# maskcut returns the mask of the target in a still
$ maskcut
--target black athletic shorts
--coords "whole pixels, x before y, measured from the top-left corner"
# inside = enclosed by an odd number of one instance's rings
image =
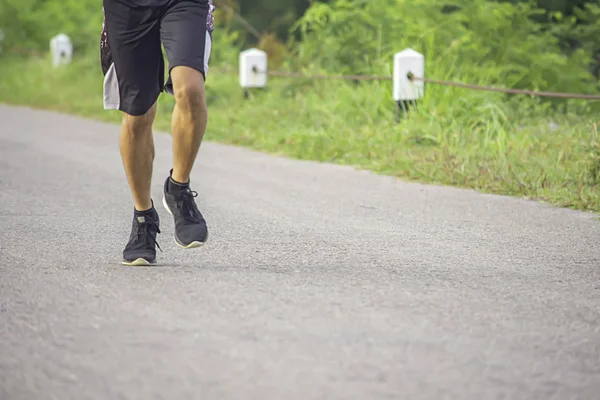
[[[170,73],[165,83],[165,69],[161,42],[164,47],[169,65],[169,73],[174,66],[188,66],[201,72],[206,80],[211,49],[214,21],[212,0],[103,0],[104,18],[100,43],[101,65],[104,76],[104,109],[120,110],[131,115],[143,115],[149,110],[163,90],[173,95],[173,88]]]

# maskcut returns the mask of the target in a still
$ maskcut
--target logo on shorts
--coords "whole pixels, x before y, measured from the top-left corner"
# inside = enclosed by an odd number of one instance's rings
[[[215,7],[213,4],[213,0],[208,0],[208,4],[209,8],[207,18],[207,22],[206,27],[209,32],[212,32],[214,29],[214,11]]]

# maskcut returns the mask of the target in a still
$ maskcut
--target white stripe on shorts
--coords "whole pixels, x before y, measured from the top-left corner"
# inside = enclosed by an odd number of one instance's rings
[[[104,109],[106,110],[113,109],[118,110],[120,106],[120,99],[119,84],[117,75],[114,63],[112,63],[104,78],[104,84],[103,88],[104,92]]]
[[[207,30],[205,38],[204,60],[204,72],[206,76],[208,74],[209,64],[209,60],[211,55],[212,45],[212,40],[209,32]]]

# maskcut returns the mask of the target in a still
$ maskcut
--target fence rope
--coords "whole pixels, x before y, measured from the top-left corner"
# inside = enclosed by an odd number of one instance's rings
[[[584,94],[557,92],[550,92],[507,88],[469,84],[425,78],[414,76],[411,72],[406,77],[411,81],[421,81],[425,83],[435,84],[475,90],[527,95],[533,96],[574,99],[595,100],[600,100],[600,95]],[[363,75],[333,75],[317,74],[311,75],[293,72],[275,71],[266,71],[267,75],[275,77],[283,77],[305,79],[330,80],[376,81],[386,81],[393,80],[393,76]],[[265,74],[265,71],[260,71],[254,68],[252,72]]]
[[[300,73],[287,72],[279,71],[267,71],[268,75],[276,77],[287,77],[305,79],[330,80],[353,80],[372,81],[391,80],[394,79],[390,76],[364,75],[322,75],[324,74],[307,75]]]
[[[512,94],[517,94],[544,97],[571,99],[594,100],[600,100],[600,95],[559,92],[550,92],[520,89],[516,89],[470,84],[419,77],[409,73],[406,77],[411,81],[420,81],[427,83],[483,91],[498,92]],[[306,74],[294,72],[276,71],[267,70],[267,75],[274,77],[285,77],[299,79],[328,80],[376,81],[389,81],[393,80],[393,76],[365,75],[350,75]],[[45,53],[20,48],[13,49],[12,53],[16,54],[32,56],[43,56]],[[237,74],[239,71],[231,69],[220,69],[219,72],[224,73]],[[253,68],[253,73],[266,73]]]
[[[428,83],[471,89],[475,90],[499,92],[514,94],[520,94],[543,97],[566,98],[577,99],[596,100],[600,100],[600,95],[593,95],[572,93],[556,92],[549,92],[528,90],[504,88],[488,86],[483,86],[471,84],[467,84],[426,78],[417,77],[409,73],[407,77],[412,81],[420,81]]]

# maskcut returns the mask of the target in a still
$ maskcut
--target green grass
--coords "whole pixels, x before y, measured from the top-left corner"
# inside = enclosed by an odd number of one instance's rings
[[[210,114],[206,140],[239,145],[291,157],[351,165],[409,180],[471,188],[484,192],[517,196],[545,201],[559,206],[600,212],[597,178],[600,173],[600,138],[592,114],[585,112],[585,102],[569,102],[570,113],[557,113],[546,108],[539,100],[520,97],[509,99],[505,95],[429,85],[418,113],[396,121],[390,82],[370,82],[355,84],[350,82],[297,80],[272,78],[267,91],[254,92],[245,100],[235,75],[218,73],[218,68],[212,68],[206,88]],[[0,102],[44,108],[112,122],[120,121],[119,112],[102,110],[102,77],[97,56],[79,58],[71,65],[53,70],[49,59],[0,58]],[[160,99],[156,128],[169,132],[173,99],[164,93]]]

